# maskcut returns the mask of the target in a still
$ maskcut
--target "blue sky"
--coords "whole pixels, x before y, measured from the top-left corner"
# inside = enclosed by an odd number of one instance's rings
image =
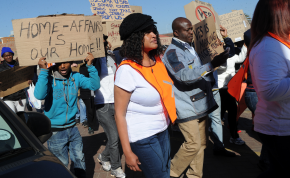
[[[0,37],[9,36],[13,29],[11,20],[14,19],[31,18],[36,17],[40,15],[45,15],[66,13],[83,14],[88,15],[92,15],[90,8],[90,4],[89,0],[23,0],[19,0],[15,1],[9,0],[3,1],[1,0],[0,23]],[[173,20],[177,17],[185,17],[184,6],[185,5],[192,1],[190,0],[128,0],[131,5],[142,6],[143,13],[146,14],[151,15],[157,23],[157,27],[160,34],[167,33],[171,33],[171,24]],[[231,10],[239,10],[241,9],[252,17],[254,10],[258,0],[202,0],[205,2],[211,3],[216,11],[220,15],[225,14],[231,12]]]

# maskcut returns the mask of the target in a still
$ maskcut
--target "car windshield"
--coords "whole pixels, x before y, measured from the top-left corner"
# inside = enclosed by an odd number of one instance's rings
[[[23,137],[9,121],[9,119],[5,118],[5,117],[0,111],[0,155],[2,155],[11,151],[29,148],[30,147],[29,145]]]

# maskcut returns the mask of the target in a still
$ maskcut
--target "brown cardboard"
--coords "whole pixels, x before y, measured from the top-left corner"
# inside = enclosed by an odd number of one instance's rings
[[[134,13],[142,13],[142,6],[134,6],[130,5],[131,9],[131,12]]]
[[[112,49],[110,50],[112,50],[118,47],[122,47],[121,46],[123,43],[123,41],[121,41],[119,32],[119,28],[121,24],[121,21],[107,21],[106,24],[106,28],[108,37],[107,41],[111,43],[112,47]]]
[[[98,15],[102,16],[102,21],[121,21],[127,16],[130,14],[131,14],[131,10],[128,0],[105,0],[107,1],[101,0],[89,0],[89,1],[91,5],[91,9],[92,13]]]
[[[160,37],[161,46],[162,45],[170,45],[172,41],[172,37]]]
[[[34,68],[32,67],[21,67],[17,66],[13,68],[2,72],[0,74],[0,82],[2,82],[2,84],[0,86],[0,97],[4,97],[14,93],[20,90],[28,87],[28,80],[30,80],[33,78],[34,74]]]
[[[2,44],[0,44],[0,51],[2,51],[2,48],[5,47],[10,47],[11,49],[14,53],[14,60],[17,56],[18,58],[17,50],[16,49],[15,42],[13,41],[10,42]],[[3,61],[5,59],[1,58],[1,56],[0,54],[0,61]]]
[[[193,26],[193,31],[194,33],[193,38],[195,46],[195,50],[198,54],[203,64],[205,64],[209,62],[216,56],[224,51],[223,47],[220,41],[217,36],[216,31],[214,19],[214,17],[208,17],[203,21],[198,23]]]
[[[232,39],[233,42],[236,42],[244,40],[244,32],[250,29],[250,25],[243,12],[243,10],[237,10],[230,13],[222,15],[219,16],[221,23],[221,25],[227,29],[228,36]]]
[[[220,22],[219,17],[217,13],[214,9],[212,5],[208,3],[197,0],[195,0],[184,6],[186,17],[186,18],[190,20],[193,25],[194,25],[204,20],[209,17],[213,16],[215,22],[217,34],[220,39],[222,39],[222,38],[219,31],[220,31]]]
[[[16,47],[18,53],[20,66],[38,65],[38,59],[45,56],[48,63],[55,63],[59,62],[83,60],[87,56],[87,52],[91,52],[96,57],[105,57],[103,41],[103,27],[100,16],[70,16],[42,17],[38,18],[20,19],[12,21]]]

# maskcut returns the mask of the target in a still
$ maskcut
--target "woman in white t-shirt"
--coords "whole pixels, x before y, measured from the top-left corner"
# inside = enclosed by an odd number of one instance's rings
[[[162,50],[158,33],[151,16],[140,14],[131,14],[125,18],[120,27],[120,34],[121,38],[124,42],[120,50],[120,54],[125,58],[116,72],[114,92],[115,102],[115,118],[124,154],[126,158],[126,163],[129,168],[134,171],[142,171],[147,178],[170,178],[170,144],[168,131],[167,129],[170,123],[175,121],[176,115],[174,95],[172,91],[172,82],[162,62],[158,56],[161,54]]]

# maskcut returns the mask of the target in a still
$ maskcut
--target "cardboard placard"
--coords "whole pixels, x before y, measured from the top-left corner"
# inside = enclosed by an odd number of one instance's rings
[[[133,13],[142,13],[142,6],[134,6],[130,5],[131,11]]]
[[[16,47],[18,53],[20,66],[38,65],[38,59],[45,56],[48,63],[83,60],[87,56],[87,52],[91,52],[95,58],[105,56],[103,41],[103,28],[100,16],[73,16],[68,15],[64,16],[48,17],[43,17],[24,19],[14,20],[12,21]]]
[[[112,47],[112,49],[110,50],[112,50],[118,47],[122,47],[121,46],[123,43],[123,41],[121,41],[119,32],[119,28],[121,24],[121,21],[113,21],[109,22],[106,22],[106,28],[108,37],[107,41],[111,43]]]
[[[89,1],[91,5],[91,10],[93,14],[99,15],[101,16],[103,21],[116,21],[120,20],[121,21],[127,16],[130,14],[131,14],[131,10],[128,0],[89,0]]]
[[[227,14],[221,15],[219,16],[221,23],[221,25],[227,29],[228,36],[232,39],[233,42],[236,42],[244,40],[244,32],[250,29],[250,25],[244,14],[242,10],[238,10]]]
[[[34,75],[34,67],[22,67],[16,66],[11,69],[4,71],[0,73],[0,82],[2,82],[2,84],[0,86],[0,97],[4,97],[14,93],[22,89],[29,87],[28,82],[28,80],[32,80],[32,79]]]
[[[220,34],[220,22],[219,17],[217,13],[214,9],[212,5],[208,3],[197,0],[195,0],[184,6],[185,11],[186,15],[186,18],[190,20],[193,25],[194,25],[204,20],[209,17],[213,17],[214,19],[215,24],[218,37],[222,40],[222,36]]]
[[[193,26],[193,30],[194,34],[193,37],[195,46],[195,50],[198,54],[203,64],[205,64],[209,62],[216,56],[224,51],[222,44],[218,38],[216,32],[214,17],[210,17],[208,18],[207,18],[203,21]]]
[[[160,37],[161,45],[170,45],[172,41],[172,37]]]
[[[17,51],[16,48],[15,43],[16,42],[12,41],[11,42],[0,44],[0,50],[2,53],[2,48],[5,47],[10,47],[11,49],[14,53],[14,60],[17,56],[18,57]],[[3,61],[5,59],[1,58],[1,56],[0,54],[0,61]]]

